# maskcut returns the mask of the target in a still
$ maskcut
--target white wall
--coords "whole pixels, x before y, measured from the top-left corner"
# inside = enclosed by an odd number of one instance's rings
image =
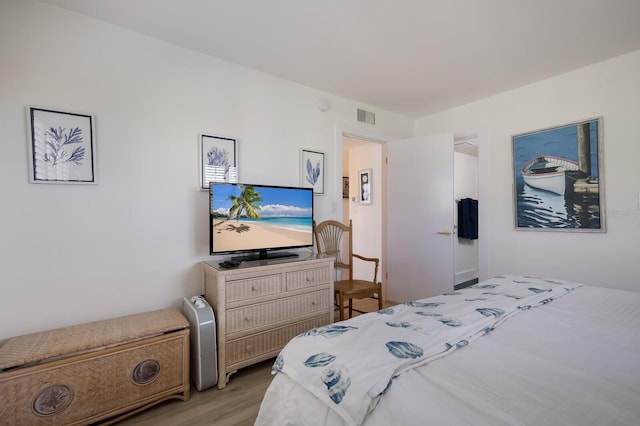
[[[640,147],[637,122],[640,115],[640,50],[620,57],[457,108],[416,120],[416,135],[434,134],[480,124],[488,126],[487,142],[479,144],[479,196],[481,276],[509,273],[532,274],[573,280],[595,285],[640,291],[637,265],[639,260],[637,244],[640,240],[639,169]],[[511,135],[567,123],[597,116],[604,117],[604,179],[607,233],[526,232],[514,230],[512,183]]]
[[[208,259],[208,194],[199,189],[198,135],[202,132],[239,138],[239,179],[244,182],[287,185],[299,185],[299,150],[303,147],[326,153],[325,195],[315,197],[317,221],[335,217],[341,201],[341,153],[336,153],[335,130],[356,125],[356,107],[376,111],[379,132],[405,138],[413,132],[412,120],[193,52],[50,6],[27,0],[4,0],[0,5],[0,190],[2,195],[0,229],[0,339],[30,332],[172,306],[180,306],[181,298],[201,292],[200,260]],[[96,116],[97,146],[97,185],[28,184],[25,106],[30,105],[90,113]],[[319,96],[331,98],[332,108],[324,113],[315,106]]]

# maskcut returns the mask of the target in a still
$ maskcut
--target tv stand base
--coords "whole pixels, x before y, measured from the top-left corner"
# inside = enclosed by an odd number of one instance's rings
[[[279,251],[265,251],[267,250],[257,253],[249,254],[231,257],[231,260],[239,262],[246,261],[266,260],[273,259],[293,257],[299,257],[298,253],[293,252]]]

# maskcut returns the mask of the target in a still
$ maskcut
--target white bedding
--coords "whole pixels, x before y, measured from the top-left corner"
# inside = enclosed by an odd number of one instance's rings
[[[640,423],[640,293],[636,293],[585,286],[544,306],[532,309],[511,318],[491,333],[444,357],[404,372],[394,379],[374,409],[364,420],[366,426],[399,424],[406,425],[635,425]],[[347,424],[343,418],[318,398],[295,383],[284,374],[277,374],[265,395],[256,425],[338,425]]]

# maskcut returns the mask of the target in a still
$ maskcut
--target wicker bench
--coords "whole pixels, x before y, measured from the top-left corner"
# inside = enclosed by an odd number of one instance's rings
[[[62,424],[66,425],[87,424],[104,421],[109,424],[163,401],[174,398],[189,400],[189,323],[178,309],[166,309],[63,328],[11,338],[0,347],[0,423],[37,425],[42,424]]]

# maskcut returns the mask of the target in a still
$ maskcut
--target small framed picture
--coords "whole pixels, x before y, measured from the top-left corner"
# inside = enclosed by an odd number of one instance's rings
[[[200,151],[201,163],[200,172],[201,190],[209,190],[209,182],[223,182],[238,183],[237,150],[237,140],[233,138],[207,135],[202,133],[200,140]]]
[[[324,176],[325,172],[324,159],[324,153],[302,149],[301,152],[301,173],[301,186],[307,188],[313,188],[314,194],[324,194]]]
[[[359,181],[358,179],[359,189],[359,204],[372,204],[371,190],[372,192],[372,169],[366,169],[358,171]]]
[[[27,107],[28,119],[29,173],[31,183],[92,184],[96,184],[96,161],[95,157],[96,143],[94,130],[95,120],[92,115],[73,112],[68,112],[36,107]]]
[[[342,197],[348,199],[349,197],[349,177],[343,177],[342,180]]]

